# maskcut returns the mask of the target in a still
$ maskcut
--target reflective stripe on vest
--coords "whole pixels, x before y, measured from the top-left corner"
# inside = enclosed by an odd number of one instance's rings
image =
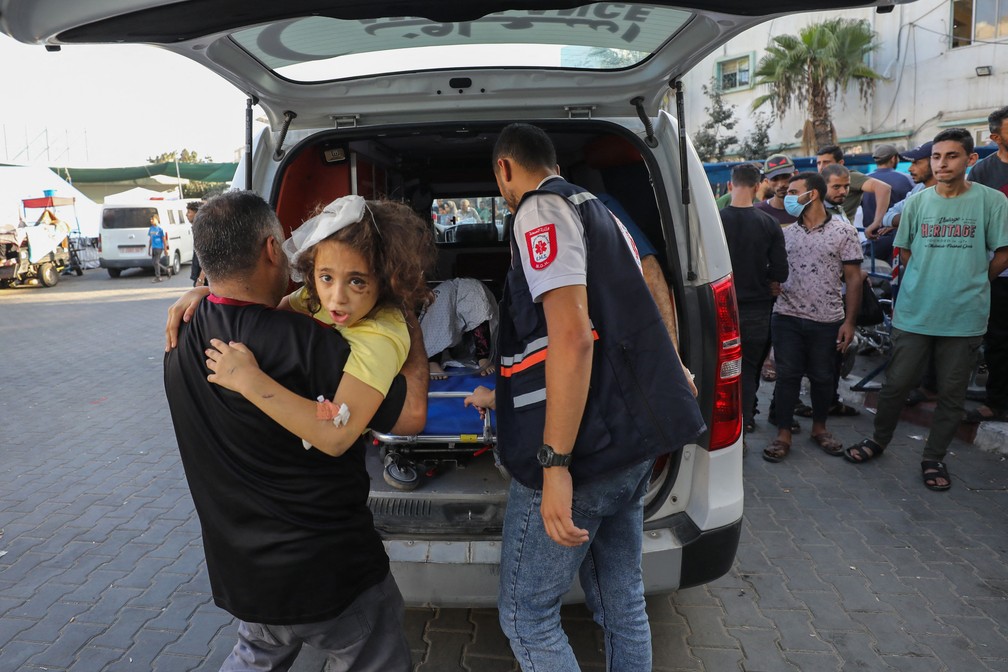
[[[532,367],[545,361],[548,350],[548,337],[543,337],[531,341],[522,353],[511,356],[501,356],[500,375],[506,378]],[[599,336],[589,319],[589,325],[592,329],[591,333],[593,341],[599,341]]]

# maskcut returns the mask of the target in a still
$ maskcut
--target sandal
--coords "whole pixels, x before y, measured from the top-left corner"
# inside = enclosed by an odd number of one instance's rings
[[[812,407],[801,402],[799,402],[795,407],[794,411],[794,415],[801,417],[808,418],[813,418],[813,411]]]
[[[826,431],[819,434],[811,434],[810,439],[824,451],[829,455],[834,456],[839,456],[844,454],[844,448],[842,444],[834,438],[830,432]]]
[[[847,417],[860,415],[860,411],[841,402],[838,402],[830,407],[828,411],[828,415],[833,416],[847,416]]]
[[[949,490],[951,486],[951,482],[946,465],[940,461],[926,461],[921,462],[922,475],[924,484],[928,489],[936,491],[944,491]],[[943,479],[947,482],[944,484],[939,484],[937,479]]]
[[[746,434],[751,433],[755,431],[755,422],[749,422],[744,424],[744,431]]]
[[[853,463],[860,464],[871,460],[878,457],[884,452],[885,448],[870,439],[865,439],[858,443],[843,450],[844,458]]]
[[[768,382],[772,382],[776,381],[776,371],[774,366],[764,366],[761,371],[761,379]]]
[[[790,451],[791,445],[779,439],[774,439],[770,444],[763,452],[763,459],[770,462],[779,462],[786,458]]]
[[[996,410],[981,406],[981,407],[967,411],[964,418],[964,422],[971,423],[978,423],[991,421],[998,422],[1003,422],[1008,421],[1008,411],[1004,410]],[[990,413],[989,415],[985,414],[979,409],[986,408]]]

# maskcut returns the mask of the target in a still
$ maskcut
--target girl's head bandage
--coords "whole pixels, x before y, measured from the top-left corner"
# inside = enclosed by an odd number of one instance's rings
[[[305,221],[302,225],[292,232],[291,237],[284,242],[282,247],[290,263],[290,274],[293,281],[302,282],[301,274],[296,269],[297,261],[304,252],[334,233],[350,225],[361,221],[366,207],[365,199],[357,195],[349,195],[337,199],[326,206],[320,214]]]

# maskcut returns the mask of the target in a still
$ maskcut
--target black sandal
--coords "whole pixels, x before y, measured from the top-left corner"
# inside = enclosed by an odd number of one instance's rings
[[[869,461],[879,456],[884,452],[885,448],[870,439],[864,439],[859,443],[844,449],[843,453],[846,460],[856,464],[861,464]]]
[[[940,461],[921,461],[922,476],[924,484],[928,489],[936,491],[945,491],[950,489],[951,485],[951,480],[946,465]],[[939,478],[943,479],[947,482],[942,486],[937,482]]]
[[[788,456],[791,448],[790,444],[778,439],[774,439],[763,451],[763,459],[767,461],[776,463],[780,462]]]
[[[813,411],[812,407],[801,402],[799,402],[796,406],[794,410],[794,415],[800,417],[809,418],[813,418]]]

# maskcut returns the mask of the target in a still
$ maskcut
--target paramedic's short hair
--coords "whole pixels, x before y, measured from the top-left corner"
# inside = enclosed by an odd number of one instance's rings
[[[271,235],[281,244],[284,239],[283,229],[272,208],[260,196],[250,191],[233,190],[213,197],[200,207],[194,219],[192,228],[194,247],[202,268],[209,277],[214,280],[244,278],[254,270],[257,264],[262,244]]]
[[[761,170],[751,163],[743,163],[733,167],[731,173],[731,181],[734,186],[749,187],[755,187],[761,182]]]
[[[503,157],[513,161],[526,170],[534,170],[542,168],[554,169],[557,164],[555,148],[549,136],[540,128],[524,123],[514,123],[504,128],[499,135],[493,151],[493,160],[495,173],[498,159]]]
[[[198,212],[201,205],[201,201],[191,201],[187,203],[186,210],[194,212]]]
[[[838,164],[829,164],[823,168],[820,174],[824,181],[828,183],[831,177],[836,176],[844,178],[849,178],[850,172],[844,165]]]

